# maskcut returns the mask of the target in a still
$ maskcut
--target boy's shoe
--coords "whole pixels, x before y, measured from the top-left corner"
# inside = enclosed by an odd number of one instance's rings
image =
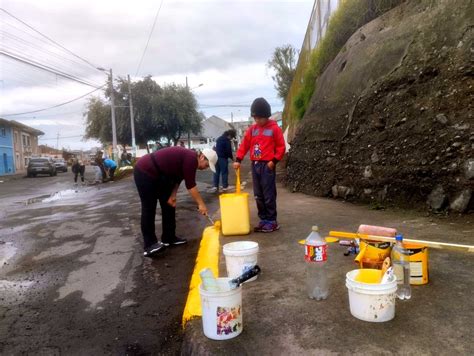
[[[270,221],[272,222],[267,222],[262,228],[261,232],[268,233],[270,233],[276,231],[280,229],[280,227],[276,221]]]
[[[259,222],[258,226],[254,227],[254,232],[263,232],[263,227],[269,222],[267,222],[263,220]]]
[[[223,192],[225,192],[229,191],[230,188],[228,187],[225,187],[221,188],[222,193]]]
[[[215,193],[219,190],[218,189],[217,187],[213,187],[209,189],[208,192],[211,193]]]
[[[158,242],[154,244],[145,249],[144,254],[145,257],[154,257],[160,252],[165,249],[165,245],[163,243],[159,242]]]
[[[176,246],[188,243],[186,239],[176,237],[175,240],[174,240],[170,242],[163,242],[163,245],[167,247],[171,245],[172,246]]]

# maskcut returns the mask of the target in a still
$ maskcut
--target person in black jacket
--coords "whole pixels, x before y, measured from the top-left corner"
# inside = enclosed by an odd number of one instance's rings
[[[81,177],[81,182],[84,183],[84,180],[85,166],[82,161],[81,161],[76,158],[73,163],[72,167],[72,171],[74,175],[74,182],[77,183],[77,180],[79,173]]]
[[[228,159],[233,160],[233,156],[232,149],[231,140],[236,138],[236,131],[233,129],[225,131],[217,140],[216,143],[216,152],[218,157],[218,161],[216,167],[216,171],[214,174],[214,181],[213,179],[214,187],[212,188],[212,192],[216,192],[219,188],[219,182],[221,174],[222,176],[222,181],[223,191],[228,191]]]

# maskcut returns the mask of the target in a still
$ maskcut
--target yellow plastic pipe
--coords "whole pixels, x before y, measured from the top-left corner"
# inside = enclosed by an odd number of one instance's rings
[[[474,246],[470,245],[466,245],[449,243],[438,242],[412,239],[404,238],[403,242],[416,244],[426,246],[431,248],[440,249],[445,249],[457,251],[467,252],[474,253]],[[358,238],[362,239],[394,243],[396,241],[395,238],[382,236],[353,233],[337,231],[330,231],[329,236],[333,237],[354,239]]]

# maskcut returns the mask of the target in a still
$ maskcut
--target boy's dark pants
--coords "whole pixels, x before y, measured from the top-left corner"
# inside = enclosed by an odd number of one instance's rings
[[[134,173],[135,182],[141,201],[142,212],[141,215],[141,228],[144,240],[144,247],[146,248],[158,242],[155,232],[155,219],[157,203],[159,200],[162,212],[162,233],[161,242],[172,242],[175,238],[176,221],[175,218],[175,208],[171,206],[167,203],[174,187],[174,183],[166,177],[161,177],[154,179],[135,168]]]
[[[253,188],[258,210],[258,215],[260,220],[275,221],[277,220],[277,216],[276,199],[277,195],[275,175],[275,171],[270,169],[267,165],[268,161],[252,161],[252,168]]]

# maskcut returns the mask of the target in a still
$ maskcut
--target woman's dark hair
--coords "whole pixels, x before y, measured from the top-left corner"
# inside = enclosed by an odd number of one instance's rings
[[[237,134],[235,129],[231,129],[224,132],[225,137],[226,136],[229,136],[234,139],[235,137],[236,139]]]

